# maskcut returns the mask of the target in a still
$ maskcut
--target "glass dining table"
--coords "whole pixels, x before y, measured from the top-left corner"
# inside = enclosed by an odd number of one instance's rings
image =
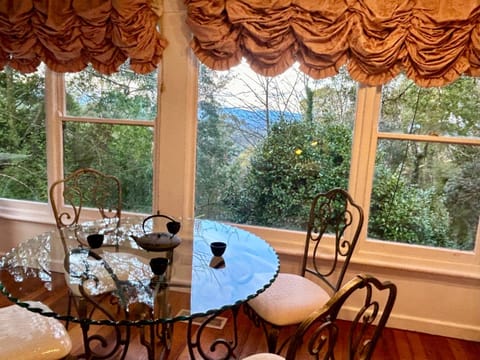
[[[80,356],[87,358],[125,358],[130,343],[132,326],[140,329],[140,341],[147,349],[149,359],[167,358],[172,340],[174,324],[180,321],[186,322],[188,326],[186,343],[191,358],[210,358],[204,348],[210,348],[210,344],[202,343],[202,333],[208,325],[224,312],[231,311],[234,331],[232,340],[224,343],[228,350],[221,358],[230,358],[235,352],[237,332],[236,316],[241,305],[266,289],[275,279],[279,270],[279,259],[273,248],[265,241],[253,234],[232,225],[208,220],[194,220],[191,227],[191,237],[183,233],[182,242],[191,243],[191,276],[186,279],[176,279],[170,271],[180,260],[175,255],[177,248],[166,251],[147,251],[141,248],[134,239],[145,234],[141,217],[124,217],[114,231],[105,231],[104,241],[99,248],[74,245],[73,240],[63,261],[59,261],[59,247],[61,234],[68,239],[93,232],[102,233],[108,226],[108,221],[99,220],[85,223],[61,233],[57,230],[40,234],[21,243],[0,258],[0,290],[10,301],[35,312],[71,323],[79,323],[82,328],[85,353]],[[93,326],[109,326],[114,328],[115,338],[100,338],[101,342],[113,342],[106,353],[98,353],[92,342],[99,342],[99,333],[91,331]],[[168,269],[154,272],[150,261],[154,258],[168,258]],[[210,245],[215,242],[222,242],[226,244],[225,252],[220,256],[213,256]],[[39,309],[30,305],[29,301],[42,301],[48,303],[49,309]],[[180,304],[177,299],[180,293],[189,295],[190,304]],[[75,308],[67,298],[76,297],[86,300]],[[198,327],[198,318],[203,321]]]

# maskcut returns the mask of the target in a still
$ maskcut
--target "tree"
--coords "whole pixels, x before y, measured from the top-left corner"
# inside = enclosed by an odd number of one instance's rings
[[[0,152],[2,156],[0,163],[0,196],[15,199],[25,199],[37,201],[46,201],[47,197],[45,133],[44,89],[44,79],[42,69],[30,75],[23,75],[7,67],[0,74]]]
[[[212,219],[221,219],[230,218],[229,209],[223,205],[228,201],[229,193],[234,187],[237,171],[233,159],[237,157],[237,150],[233,142],[228,137],[230,131],[220,112],[220,106],[216,98],[218,87],[228,79],[220,77],[216,78],[202,66],[200,68],[199,113],[197,133],[197,152],[196,195],[196,216],[205,217]]]
[[[244,63],[237,68],[230,70],[227,82],[220,83],[217,89],[217,98],[221,100],[222,111],[225,115],[225,119],[231,127],[235,138],[240,139],[240,143],[248,148],[254,147],[266,137],[275,122],[279,120],[292,121],[299,118],[299,114],[302,114],[301,102],[304,97],[303,92],[309,81],[308,77],[294,67],[283,76],[271,77],[264,77],[247,70]],[[237,110],[235,112],[227,111],[229,109]]]
[[[374,192],[372,196],[370,212],[370,219],[368,225],[368,233],[370,237],[391,241],[430,246],[449,246],[447,234],[448,228],[448,214],[442,202],[431,189],[423,190],[407,182],[399,175],[391,172],[387,167],[379,167],[375,177]]]
[[[458,174],[448,180],[445,186],[445,202],[449,209],[455,209],[449,215],[449,236],[456,241],[455,248],[467,250],[471,250],[474,248],[476,235],[476,224],[478,223],[480,211],[480,163],[477,158],[473,161],[466,162]]]
[[[433,231],[429,236],[420,232],[421,226],[417,226],[418,236],[414,243],[462,249],[473,249],[480,210],[471,204],[475,202],[475,197],[467,185],[475,189],[480,173],[477,164],[480,153],[479,147],[416,141],[384,141],[379,143],[379,152],[380,156],[377,160],[377,175],[389,173],[395,178],[399,188],[404,183],[409,194],[418,194],[416,199],[399,192],[392,192],[388,203],[392,207],[410,201],[425,204],[426,199],[421,194],[431,194],[428,201],[429,215],[423,214],[425,224],[432,218],[437,218],[437,226],[447,229],[441,236]],[[461,78],[447,87],[427,89],[417,87],[409,80],[403,77],[398,77],[384,88],[382,118],[380,126],[381,131],[416,134],[466,136],[478,137],[480,133],[478,125],[478,108],[480,108],[480,88],[478,78]],[[381,233],[381,225],[376,228],[370,223],[371,234],[383,239],[397,241],[403,237],[397,235],[393,238],[384,237]],[[380,191],[378,184],[385,184],[385,180],[379,179],[374,187],[373,202]],[[372,210],[371,219],[381,215]],[[391,223],[402,222],[402,217],[395,220],[391,218]]]
[[[238,192],[239,196],[232,199],[230,205],[236,215],[233,221],[258,225],[296,229],[304,229],[307,220],[311,199],[318,193],[337,187],[347,188],[350,163],[353,110],[348,110],[348,104],[354,104],[355,83],[349,79],[345,72],[327,81],[313,81],[298,72],[291,77],[296,86],[285,87],[286,80],[279,77],[264,83],[263,92],[272,92],[273,98],[280,102],[281,114],[291,114],[292,109],[299,111],[299,117],[280,116],[278,120],[270,124],[270,129],[263,140],[251,148],[249,161],[244,168],[244,176],[236,183],[242,188]],[[339,105],[337,100],[345,90],[343,105]],[[262,103],[266,112],[271,112],[266,101]],[[340,111],[334,117],[335,103]],[[272,98],[266,94],[265,99]]]
[[[304,228],[308,217],[308,212],[311,200],[316,193],[324,191],[334,187],[346,187],[348,179],[351,139],[351,130],[341,125],[322,126],[317,122],[312,123],[304,121],[292,122],[281,121],[273,125],[269,135],[251,158],[249,169],[244,182],[245,188],[240,192],[242,195],[234,206],[237,211],[237,218],[240,222],[258,225],[296,229]]]

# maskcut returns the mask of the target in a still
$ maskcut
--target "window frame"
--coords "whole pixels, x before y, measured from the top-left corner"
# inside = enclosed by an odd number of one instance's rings
[[[85,116],[68,115],[66,104],[66,95],[68,91],[68,87],[64,74],[56,73],[48,69],[46,77],[51,78],[53,87],[51,92],[48,92],[52,95],[46,101],[47,107],[50,112],[47,117],[47,123],[51,125],[51,131],[47,131],[47,138],[52,146],[51,152],[55,157],[51,168],[49,168],[49,174],[54,173],[53,177],[48,177],[49,181],[48,188],[57,179],[63,178],[68,173],[64,173],[65,169],[64,158],[64,146],[63,129],[68,123],[101,124],[114,126],[117,125],[124,126],[145,127],[155,129],[158,116],[152,119],[105,118],[101,118]],[[62,203],[62,197],[58,192],[54,194],[57,205]],[[96,214],[86,209],[85,214]],[[154,159],[152,156],[151,161],[153,167]],[[157,86],[159,89],[158,75],[157,77]],[[50,137],[51,134],[55,134],[54,136]]]
[[[366,220],[368,220],[370,205],[370,195],[372,191],[378,139],[393,139],[423,141],[458,144],[479,144],[480,140],[465,138],[444,137],[423,135],[412,135],[396,133],[378,132],[378,120],[380,116],[382,92],[382,86],[367,86],[359,83],[357,94],[357,100],[352,149],[352,156],[349,181],[349,191],[356,200],[364,208]],[[433,274],[454,275],[459,277],[480,279],[480,231],[477,227],[477,236],[474,250],[468,251],[431,247],[371,239],[367,237],[367,224],[362,230],[353,263],[391,268],[402,270],[421,271]],[[237,225],[260,236],[270,242],[277,250],[284,254],[299,255],[303,250],[304,232],[274,229],[245,225]]]
[[[461,144],[479,144],[480,140],[473,139],[394,133],[387,133],[378,131],[378,121],[380,117],[382,94],[382,86],[375,87],[360,85],[358,89],[357,102],[357,110],[355,122],[351,170],[349,184],[353,197],[362,204],[365,212],[365,217],[368,221],[370,205],[370,195],[372,191],[377,145],[379,139],[394,139],[439,142]],[[367,226],[363,227],[359,241],[357,255],[352,260],[361,263],[407,270],[422,270],[430,273],[456,275],[469,278],[480,278],[480,230],[478,225],[475,246],[472,251],[465,251],[391,242],[367,238]]]

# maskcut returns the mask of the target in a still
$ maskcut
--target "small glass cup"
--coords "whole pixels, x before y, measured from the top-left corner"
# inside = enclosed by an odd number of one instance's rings
[[[99,248],[102,246],[104,239],[104,235],[102,234],[91,234],[87,236],[87,241],[90,247],[90,248],[94,249]]]
[[[162,257],[156,257],[150,259],[150,266],[152,271],[154,275],[150,281],[150,287],[157,290],[162,289],[166,287],[166,277],[165,273],[169,264],[169,259]]]
[[[213,242],[210,244],[210,248],[213,255],[217,257],[221,257],[224,253],[226,249],[227,245],[225,242],[217,241],[218,242]]]
[[[150,261],[150,265],[152,272],[156,275],[163,275],[168,267],[169,261],[167,258],[159,257],[155,257],[157,258],[152,258]]]
[[[218,242],[213,242],[210,244],[210,248],[213,255],[213,256],[210,262],[209,266],[216,269],[220,269],[225,267],[225,261],[223,257],[222,256],[224,253],[226,249],[227,245],[225,242],[217,241]]]

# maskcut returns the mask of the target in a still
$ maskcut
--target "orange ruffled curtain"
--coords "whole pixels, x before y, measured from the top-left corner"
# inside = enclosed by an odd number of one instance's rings
[[[335,75],[341,66],[346,65],[352,78],[364,84],[377,85],[387,83],[402,71],[419,85],[424,87],[444,85],[453,81],[464,73],[474,76],[480,76],[480,10],[479,1],[467,0],[355,0],[185,0],[188,13],[187,22],[194,36],[191,46],[198,59],[212,69],[225,70],[238,64],[244,56],[254,71],[266,76],[278,75],[298,61],[303,72],[317,79]]]
[[[82,70],[90,63],[99,72],[108,74],[118,71],[119,66],[129,59],[131,69],[138,73],[147,73],[156,69],[167,43],[161,36],[157,28],[159,17],[159,10],[151,0],[0,0],[0,71],[7,65],[21,72],[33,72],[42,61],[51,69],[58,72],[74,72]]]

